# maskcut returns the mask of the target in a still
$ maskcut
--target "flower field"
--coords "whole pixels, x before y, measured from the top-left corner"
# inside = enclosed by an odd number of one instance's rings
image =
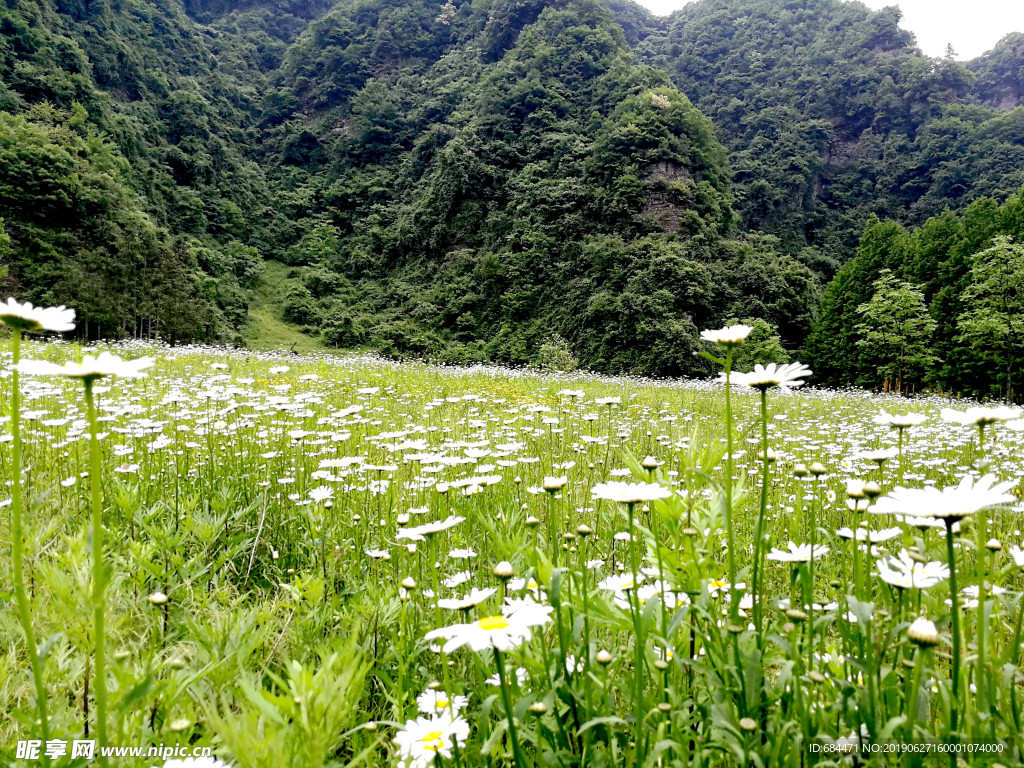
[[[23,340],[0,345],[0,551],[0,712],[0,755],[14,766],[16,741],[94,738],[113,745],[206,745],[231,766],[731,766],[1023,764],[1021,643],[1023,422],[1012,408],[794,387],[814,376],[798,369],[736,374],[725,384],[545,374],[488,367],[456,369],[358,356],[303,356],[125,343],[86,350],[72,344]],[[734,339],[709,340],[707,353],[728,364]],[[97,757],[98,764],[151,766],[159,760]]]

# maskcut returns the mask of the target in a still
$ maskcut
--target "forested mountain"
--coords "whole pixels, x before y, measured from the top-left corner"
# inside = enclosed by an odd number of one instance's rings
[[[957,207],[984,196],[1004,198],[1024,185],[1024,111],[1007,111],[1023,102],[1024,34],[1008,35],[994,51],[966,66],[950,58],[932,59],[921,55],[910,33],[897,27],[900,16],[895,6],[873,14],[860,4],[823,0],[784,2],[768,0],[702,0],[676,13],[663,29],[649,35],[636,49],[642,59],[669,72],[675,84],[714,122],[719,139],[728,147],[742,226],[779,235],[783,249],[822,271],[831,271],[851,255],[865,221],[872,213],[916,225],[950,205]]]
[[[1001,204],[988,197],[974,201],[960,216],[947,209],[910,232],[897,222],[872,216],[864,229],[856,256],[842,267],[824,294],[818,321],[806,343],[806,351],[820,381],[831,384],[850,384],[912,391],[925,386],[979,397],[1018,400],[1024,391],[1024,190]]]
[[[598,369],[662,374],[696,372],[696,328],[734,318],[766,320],[790,351],[801,346],[812,326],[824,281],[856,252],[862,230],[872,213],[911,226],[986,196],[1000,202],[1024,185],[1024,108],[1024,37],[1012,36],[970,66],[921,56],[892,8],[878,13],[838,0],[701,0],[662,20],[626,0],[367,0],[271,2],[214,0],[5,0],[0,6],[0,212],[11,243],[3,256],[11,289],[25,298],[77,306],[93,336],[160,333],[175,338],[237,339],[266,259],[288,264],[282,316],[328,343],[458,360],[535,361],[542,343],[563,339],[582,363]]]

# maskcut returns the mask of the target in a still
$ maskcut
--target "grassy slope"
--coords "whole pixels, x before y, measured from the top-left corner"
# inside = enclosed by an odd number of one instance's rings
[[[243,334],[246,346],[256,349],[272,349],[285,348],[300,352],[318,351],[324,348],[319,340],[304,333],[296,326],[285,321],[282,316],[282,308],[288,288],[298,280],[288,277],[290,268],[281,262],[269,260],[264,263],[264,271],[249,309],[249,322]]]

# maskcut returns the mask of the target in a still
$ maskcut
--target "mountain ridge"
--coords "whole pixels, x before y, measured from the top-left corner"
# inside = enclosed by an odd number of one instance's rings
[[[282,316],[333,346],[371,345],[386,352],[465,360],[535,361],[544,339],[563,337],[588,367],[659,374],[701,372],[693,356],[697,325],[750,316],[768,321],[790,351],[799,347],[813,323],[821,284],[852,255],[869,215],[889,216],[910,225],[984,195],[1004,199],[1024,184],[1024,109],[1006,109],[1020,95],[1021,41],[1012,35],[970,66],[920,56],[895,12],[828,0],[701,0],[661,20],[632,2],[506,0],[435,3],[383,0],[265,3],[80,3],[10,0],[1,15],[0,110],[7,113],[7,158],[30,179],[1,178],[12,287],[33,300],[76,304],[102,334],[162,333],[173,338],[238,338],[262,259],[289,265]],[[87,204],[98,192],[53,171],[62,142],[75,148],[78,175],[116,193],[99,208]],[[40,194],[69,202],[45,223],[32,216]],[[15,137],[32,134],[44,149],[33,158],[20,157]],[[194,312],[179,313],[182,294],[194,296]]]

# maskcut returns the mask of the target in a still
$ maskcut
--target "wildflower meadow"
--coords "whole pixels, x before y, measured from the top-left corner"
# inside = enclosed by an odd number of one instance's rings
[[[798,363],[733,372],[732,357],[750,329],[742,325],[704,332],[704,353],[723,370],[718,381],[654,380],[391,361],[367,355],[290,354],[130,342],[83,347],[44,335],[73,328],[74,312],[7,302],[0,313],[11,334],[0,341],[0,640],[0,759],[11,765],[472,768],[718,766],[1024,765],[1022,640],[1024,413],[1009,406],[814,388],[814,373]],[[214,757],[162,759],[102,754],[99,747],[210,747]],[[95,758],[71,757],[67,743],[95,740]],[[37,760],[15,754],[18,742],[38,742]]]

